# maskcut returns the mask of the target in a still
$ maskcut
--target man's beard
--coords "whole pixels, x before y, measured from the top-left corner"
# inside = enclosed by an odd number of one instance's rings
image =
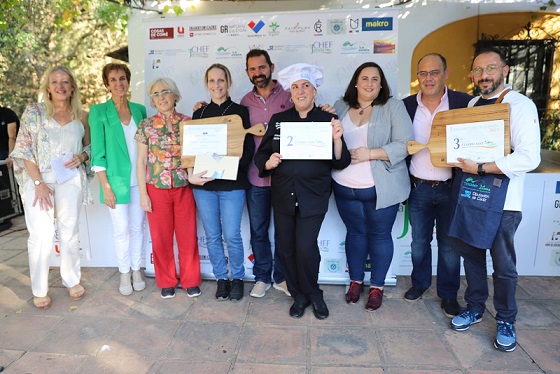
[[[271,80],[271,76],[266,77],[268,76],[262,74],[252,78],[251,81],[257,88],[263,88],[267,86],[270,82]],[[262,79],[262,81],[255,83],[257,79]]]
[[[493,93],[503,82],[504,77],[501,73],[496,80],[490,78],[480,79],[477,83],[477,87],[478,85],[481,94],[488,95]],[[485,89],[484,90],[480,88],[480,83],[482,83],[483,82],[491,82],[491,86],[489,88]]]

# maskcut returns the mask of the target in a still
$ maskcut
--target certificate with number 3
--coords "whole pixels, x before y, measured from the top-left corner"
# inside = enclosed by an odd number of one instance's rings
[[[332,159],[332,127],[330,122],[282,122],[280,132],[280,153],[283,159],[303,159],[307,160],[312,159]]]

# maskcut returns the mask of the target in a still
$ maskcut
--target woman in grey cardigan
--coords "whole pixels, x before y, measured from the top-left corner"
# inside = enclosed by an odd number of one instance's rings
[[[399,203],[407,199],[410,191],[410,181],[405,160],[407,153],[406,142],[413,139],[412,123],[402,101],[390,97],[390,90],[384,74],[380,66],[373,62],[366,62],[357,68],[347,88],[343,99],[336,102],[334,107],[344,127],[345,139],[352,156],[352,164],[345,169],[332,171],[335,198],[338,210],[347,230],[345,248],[351,283],[346,298],[347,303],[357,303],[363,290],[364,271],[368,254],[371,264],[370,290],[366,310],[373,311],[379,308],[382,302],[384,281],[393,257],[393,243],[391,233],[398,209]]]

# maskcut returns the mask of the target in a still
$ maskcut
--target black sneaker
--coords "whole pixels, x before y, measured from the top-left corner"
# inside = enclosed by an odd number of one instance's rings
[[[197,286],[193,287],[191,287],[186,290],[188,297],[195,297],[200,295],[201,293],[201,291],[199,287]]]
[[[218,278],[217,283],[216,299],[220,301],[223,301],[228,299],[230,295],[230,284],[229,280],[225,279],[219,279]]]
[[[422,296],[425,291],[412,286],[409,290],[405,293],[404,298],[406,301],[415,301],[419,299],[421,299]]]
[[[443,298],[441,302],[441,307],[442,309],[443,307],[444,313],[447,317],[452,318],[460,314],[461,313],[461,309],[457,299],[451,299]]]
[[[163,288],[161,291],[161,297],[165,299],[167,298],[171,298],[175,297],[175,288]]]
[[[243,297],[244,291],[244,284],[243,280],[239,279],[234,279],[232,282],[231,290],[230,295],[230,300],[234,302],[240,301]]]

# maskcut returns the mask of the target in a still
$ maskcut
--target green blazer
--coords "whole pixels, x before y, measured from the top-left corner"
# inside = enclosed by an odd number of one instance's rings
[[[89,121],[91,136],[91,165],[105,167],[108,180],[115,195],[117,204],[125,204],[130,202],[130,184],[131,164],[122,126],[116,108],[112,99],[105,103],[94,105],[90,108]],[[141,121],[147,117],[146,108],[142,105],[128,101],[128,105],[137,127]],[[100,186],[100,202],[104,201],[103,191]]]

